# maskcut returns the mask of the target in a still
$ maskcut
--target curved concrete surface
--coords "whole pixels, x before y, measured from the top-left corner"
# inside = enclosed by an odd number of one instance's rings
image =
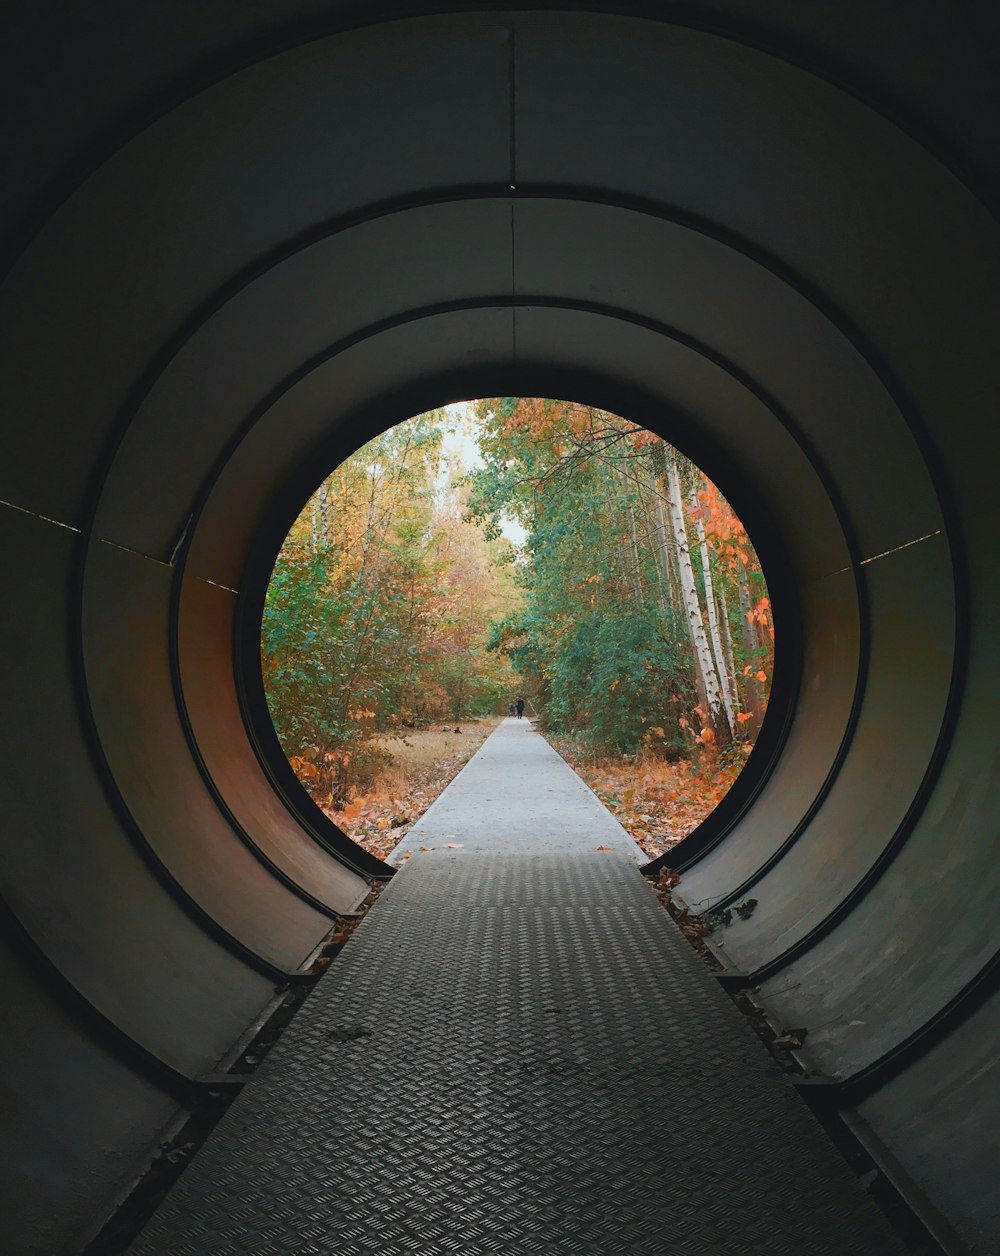
[[[733,799],[670,857],[694,910],[722,909],[712,943],[777,1022],[808,1030],[803,1054],[866,1140],[887,1150],[894,1177],[955,1250],[997,1251],[981,1136],[966,1114],[986,1102],[985,1028],[995,1010],[997,748],[995,492],[1000,170],[995,7],[973,4],[958,23],[935,5],[735,3],[498,9],[298,0],[279,6],[105,3],[19,13],[0,54],[16,122],[2,137],[0,348],[6,419],[0,431],[0,509],[13,613],[2,619],[5,709],[0,890],[19,1032],[4,1037],[3,1091],[16,1115],[2,1153],[16,1184],[5,1230],[17,1256],[80,1251],[197,1077],[212,1070],[382,868],[312,810],[276,754],[253,669],[259,600],[283,525],[335,459],[408,414],[460,397],[531,392],[598,403],[646,423],[698,458],[742,511],[759,540],[781,617],[776,696],[762,743]],[[723,910],[748,896],[759,904],[746,921]],[[964,1160],[958,1184],[945,1150],[960,1144]]]

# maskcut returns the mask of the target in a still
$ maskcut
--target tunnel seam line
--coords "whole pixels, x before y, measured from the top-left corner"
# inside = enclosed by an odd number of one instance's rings
[[[138,557],[155,564],[168,569],[172,569],[172,563],[155,557],[118,542],[113,541],[107,538],[98,536],[93,538],[98,544],[102,544],[134,556]]]
[[[289,24],[277,38],[274,33],[246,37],[234,53],[215,53],[155,91],[144,103],[125,110],[123,117],[99,128],[95,137],[85,144],[83,154],[64,161],[5,234],[0,274],[1,282],[57,214],[97,170],[104,168],[132,143],[202,93],[217,88],[247,70],[325,40],[398,21],[443,16],[439,6],[429,3],[401,14],[391,12],[367,19],[360,11],[345,20]],[[910,105],[826,54],[756,25],[698,21],[679,11],[665,16],[641,4],[601,4],[583,1],[570,10],[639,21],[696,32],[771,59],[829,87],[868,110],[936,162],[995,220],[1000,220],[1000,187],[977,159],[940,131],[930,119],[921,118]],[[522,10],[524,0],[501,0],[467,11],[478,16],[494,8]],[[561,13],[563,7],[553,5],[544,12]]]
[[[77,534],[81,533],[81,528],[8,501],[0,499],[0,505],[16,512]]]
[[[937,529],[859,561],[857,566],[862,567],[898,553],[929,540],[944,534],[943,529]],[[852,567],[845,567],[828,574],[828,578],[852,571]]]
[[[226,592],[236,595],[238,591],[228,586],[212,580],[206,577],[200,576],[193,576],[195,580]]]

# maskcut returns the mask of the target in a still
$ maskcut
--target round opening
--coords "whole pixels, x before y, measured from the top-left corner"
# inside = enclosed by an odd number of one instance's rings
[[[651,859],[663,854],[712,815],[738,779],[765,722],[774,664],[774,631],[770,595],[758,555],[733,507],[699,467],[649,429],[599,407],[547,398],[505,397],[462,402],[421,414],[382,432],[324,476],[288,531],[271,572],[262,615],[260,659],[268,711],[284,756],[316,808],[371,855],[396,862],[405,857],[409,828],[502,719],[528,718],[597,792]]]

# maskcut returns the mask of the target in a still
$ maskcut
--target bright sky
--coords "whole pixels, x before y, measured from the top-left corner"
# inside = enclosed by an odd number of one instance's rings
[[[452,421],[444,426],[443,451],[447,454],[457,455],[464,470],[470,470],[484,465],[478,442],[478,429],[474,409],[470,402],[458,402],[444,408],[444,412]],[[526,531],[516,519],[502,517],[500,521],[501,532],[516,548],[522,548],[527,536]]]

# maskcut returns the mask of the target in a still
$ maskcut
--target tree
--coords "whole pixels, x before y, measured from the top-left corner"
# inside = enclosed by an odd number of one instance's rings
[[[673,753],[684,736],[723,746],[764,708],[761,687],[770,670],[769,652],[758,631],[749,650],[747,633],[734,633],[730,607],[741,607],[741,591],[760,590],[743,625],[753,637],[757,616],[766,615],[766,591],[752,547],[727,502],[697,468],[653,434],[621,418],[593,408],[551,400],[502,398],[478,402],[485,466],[474,477],[471,511],[495,531],[504,513],[516,516],[528,531],[528,542],[516,574],[526,596],[520,613],[499,623],[492,642],[525,674],[554,728],[584,727],[596,746],[658,745]]]
[[[269,706],[278,736],[294,767],[314,793],[342,799],[377,756],[377,735],[406,725],[495,708],[500,694],[514,687],[508,662],[486,651],[489,619],[511,608],[514,591],[503,542],[490,542],[464,518],[461,501],[442,479],[441,437],[446,417],[434,411],[388,431],[357,452],[323,481],[293,526],[276,562],[267,596],[262,627],[262,667]]]

